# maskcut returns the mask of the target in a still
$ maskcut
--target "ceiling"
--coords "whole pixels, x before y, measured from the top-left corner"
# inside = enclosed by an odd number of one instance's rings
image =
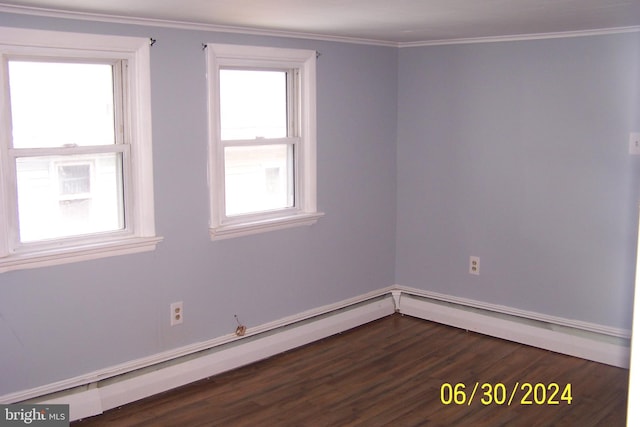
[[[303,35],[352,39],[363,41],[400,44],[476,38],[486,38],[563,32],[586,31],[640,26],[640,0],[90,0],[16,0],[0,2],[0,10],[21,13],[54,14],[60,11],[72,12],[78,16],[99,19],[113,19],[123,17],[146,20],[154,24],[181,24],[188,23],[227,27],[235,31],[246,29],[250,31],[285,32]]]

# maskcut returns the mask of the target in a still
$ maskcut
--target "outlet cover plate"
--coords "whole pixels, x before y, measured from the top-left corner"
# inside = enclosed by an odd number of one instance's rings
[[[470,256],[469,261],[469,274],[475,275],[479,275],[480,273],[480,258],[476,256]]]
[[[173,326],[183,323],[183,302],[181,301],[179,302],[175,302],[170,305],[170,325]]]

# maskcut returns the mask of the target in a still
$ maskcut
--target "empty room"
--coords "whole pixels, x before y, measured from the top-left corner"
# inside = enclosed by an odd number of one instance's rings
[[[224,1],[19,0],[0,3],[0,424],[12,425],[338,425],[633,425],[640,412],[626,401],[640,400],[640,344],[633,340],[634,312],[640,196],[640,0],[488,0]]]

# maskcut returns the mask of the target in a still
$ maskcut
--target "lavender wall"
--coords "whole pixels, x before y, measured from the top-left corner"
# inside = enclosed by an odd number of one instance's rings
[[[630,329],[638,219],[640,157],[628,155],[629,131],[640,131],[640,32],[605,36],[401,49],[399,60],[398,164],[396,284],[612,327]],[[470,255],[481,257],[481,276],[467,274]]]
[[[236,326],[235,314],[250,327],[393,285],[395,230],[395,168],[397,49],[305,40],[222,34],[210,32],[63,20],[0,14],[0,26],[9,26],[152,37],[158,40],[152,49],[152,97],[156,222],[158,232],[164,239],[155,252],[32,270],[0,274],[0,395],[28,389],[175,348],[232,333]],[[215,242],[209,241],[206,166],[207,138],[205,55],[201,48],[202,42],[255,44],[319,50],[322,54],[317,63],[318,121],[318,206],[326,215],[316,225]],[[185,323],[176,327],[169,327],[169,303],[184,300]]]

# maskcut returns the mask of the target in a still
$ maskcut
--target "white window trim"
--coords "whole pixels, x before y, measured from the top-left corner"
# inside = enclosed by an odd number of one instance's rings
[[[316,223],[323,213],[317,211],[316,164],[316,52],[311,50],[290,49],[239,45],[207,44],[209,128],[209,161],[210,217],[210,238],[214,240],[241,236]],[[300,142],[296,144],[297,152],[295,170],[296,196],[295,207],[276,211],[246,215],[230,218],[225,217],[224,182],[224,157],[220,126],[219,69],[225,67],[245,67],[285,69],[299,69],[301,79],[300,96],[301,115],[300,120]]]
[[[68,263],[153,250],[162,238],[155,235],[153,184],[150,84],[150,41],[145,38],[73,33],[10,28],[0,28],[0,55],[47,55],[68,58],[114,58],[127,60],[129,91],[127,114],[129,137],[130,162],[125,191],[125,200],[127,204],[127,233],[95,235],[90,238],[72,239],[61,239],[49,245],[36,246],[26,245],[17,251],[11,239],[17,232],[6,219],[15,214],[15,201],[11,200],[15,178],[8,159],[10,119],[7,113],[9,109],[7,96],[1,96],[0,115],[1,125],[0,142],[0,272]],[[8,91],[8,81],[5,68],[0,66],[0,90]]]

